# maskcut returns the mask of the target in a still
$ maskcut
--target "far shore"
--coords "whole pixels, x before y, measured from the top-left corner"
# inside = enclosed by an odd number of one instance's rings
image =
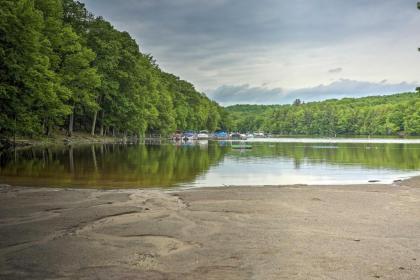
[[[389,185],[230,187],[161,190],[157,189],[117,190],[69,189],[15,187],[4,185],[0,187],[0,279],[149,279],[384,279],[419,279],[420,270],[420,176]]]
[[[36,147],[48,146],[65,145],[77,145],[100,144],[116,144],[120,143],[122,144],[127,143],[136,142],[140,140],[162,140],[167,139],[167,137],[151,136],[150,135],[140,138],[130,136],[128,137],[119,136],[103,135],[105,136],[97,135],[92,135],[88,133],[84,133],[76,132],[72,136],[68,136],[64,133],[60,134],[55,134],[51,136],[47,136],[30,138],[25,138],[19,137],[15,140],[11,138],[3,141],[5,143],[0,143],[0,148],[11,148],[15,147],[21,149],[21,148]]]
[[[160,135],[146,135],[140,138],[133,136],[124,137],[124,136],[101,135],[97,134],[93,135],[83,132],[75,132],[72,136],[68,136],[65,132],[61,133],[56,133],[50,136],[43,136],[31,138],[25,137],[18,137],[15,139],[11,138],[3,139],[3,142],[0,141],[0,148],[5,145],[8,147],[13,147],[14,145],[19,148],[38,146],[61,145],[66,144],[70,145],[89,144],[102,144],[135,142],[141,140],[167,140],[171,137]],[[372,142],[382,143],[377,139],[385,139],[396,142],[405,141],[416,143],[420,140],[419,136],[407,136],[403,137],[396,135],[338,135],[333,137],[326,135],[274,135],[269,139],[283,138],[286,143],[289,138],[306,139],[312,139],[310,143],[314,143],[323,142],[325,139],[329,141],[345,142],[348,139],[354,139],[359,142],[369,138]],[[260,138],[255,138],[256,141],[264,141],[265,137]]]

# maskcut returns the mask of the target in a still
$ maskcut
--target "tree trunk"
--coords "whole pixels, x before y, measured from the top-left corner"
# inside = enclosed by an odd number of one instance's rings
[[[103,136],[104,132],[104,120],[105,112],[102,108],[101,113],[101,120],[100,131],[100,135]]]
[[[48,128],[47,126],[48,120],[47,116],[46,118],[44,118],[42,125],[42,130],[44,134],[44,135],[48,135]]]
[[[52,130],[52,124],[49,118],[46,118],[44,121],[43,127],[45,135],[47,136],[51,136]]]
[[[16,136],[17,122],[17,118],[15,113],[14,118],[14,122],[13,137],[13,145],[15,149],[16,146]]]
[[[91,135],[93,136],[95,135],[95,131],[97,116],[97,111],[95,111],[93,117],[93,119],[91,131]]]
[[[51,136],[52,135],[53,127],[51,121],[49,121],[48,126],[48,132],[47,136]]]
[[[71,137],[73,133],[74,119],[74,110],[71,115],[69,117],[69,121],[68,136],[70,136]]]
[[[47,136],[51,136],[52,129],[52,125],[50,121],[47,123],[47,129],[46,134]]]

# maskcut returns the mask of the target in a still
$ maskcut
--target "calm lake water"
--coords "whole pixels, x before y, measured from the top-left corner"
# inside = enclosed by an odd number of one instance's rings
[[[367,183],[375,179],[382,183],[389,183],[395,180],[420,175],[420,140],[403,140],[377,139],[369,140],[353,139],[339,140],[335,139],[283,138],[281,139],[257,139],[249,141],[253,149],[242,150],[232,149],[232,141],[200,141],[185,143],[102,144],[100,145],[62,146],[43,148],[33,148],[0,154],[0,183],[25,186],[123,188],[190,187],[199,187],[233,185],[273,185],[296,184],[338,184]]]

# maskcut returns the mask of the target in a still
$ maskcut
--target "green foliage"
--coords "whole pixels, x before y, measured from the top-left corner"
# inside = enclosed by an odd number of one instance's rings
[[[0,7],[0,113],[0,133],[4,134],[19,133],[25,133],[31,135],[39,133],[42,128],[43,121],[50,111],[52,115],[62,112],[66,108],[60,103],[58,80],[58,75],[50,70],[51,65],[49,57],[51,53],[51,45],[43,33],[45,25],[41,11],[36,9],[33,0],[0,0]]]
[[[8,136],[12,134],[28,135],[49,134],[55,129],[67,129],[70,133],[75,130],[104,134],[118,133],[122,134],[141,135],[147,133],[167,134],[177,129],[206,129],[213,130],[227,125],[222,122],[221,114],[226,114],[220,106],[195,90],[191,84],[161,70],[150,55],[142,54],[136,42],[128,33],[119,31],[101,17],[96,18],[86,10],[84,4],[71,0],[0,0],[0,134]]]
[[[237,105],[226,108],[233,117],[236,123],[231,126],[242,132],[262,130],[278,134],[289,135],[293,134],[300,135],[324,135],[328,136],[343,135],[420,135],[420,92],[414,92],[383,96],[376,96],[361,98],[346,98],[339,100],[328,100],[320,102],[303,103],[295,101],[293,105]]]

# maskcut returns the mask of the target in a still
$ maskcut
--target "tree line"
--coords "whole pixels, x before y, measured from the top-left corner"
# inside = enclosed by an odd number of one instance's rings
[[[13,134],[29,136],[50,135],[58,130],[65,131],[70,135],[75,131],[82,131],[102,135],[120,134],[141,136],[146,133],[157,133],[166,134],[178,129],[204,129],[213,130],[226,127],[224,109],[196,90],[193,85],[175,76],[161,70],[151,55],[141,53],[138,44],[128,33],[116,30],[108,21],[89,12],[81,2],[70,0],[0,0],[0,135],[9,136]]]
[[[420,135],[420,92],[413,92],[382,96],[375,96],[360,98],[333,99],[319,102],[302,103],[299,99],[290,105],[235,105],[226,108],[235,122],[233,126],[235,130],[246,132],[262,130],[268,132],[285,135],[323,135],[327,136],[346,135]]]

